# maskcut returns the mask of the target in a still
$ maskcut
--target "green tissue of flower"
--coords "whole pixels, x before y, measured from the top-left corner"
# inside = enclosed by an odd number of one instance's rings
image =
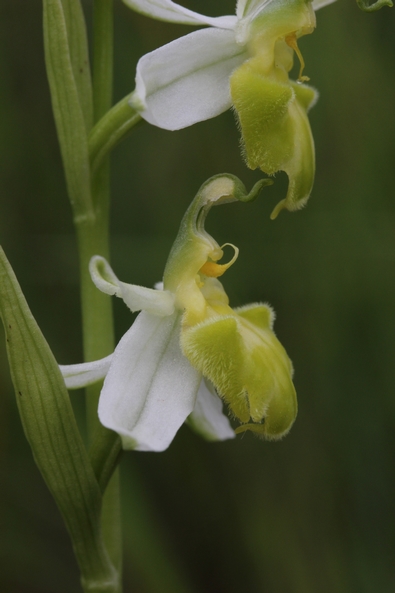
[[[184,327],[181,336],[181,343],[183,351],[192,364],[202,372],[216,387],[217,392],[228,405],[233,414],[244,424],[235,431],[240,432],[250,429],[269,439],[279,438],[288,432],[296,416],[297,410],[296,394],[292,381],[292,365],[285,351],[272,330],[274,316],[270,307],[264,303],[233,310],[229,306],[227,311],[220,314],[211,314],[201,323],[191,327]]]
[[[221,193],[229,202],[229,195],[235,194],[234,181],[226,177],[220,177],[208,183],[186,214],[180,228],[180,232],[168,260],[164,276],[164,287],[176,293],[176,304],[183,312],[180,341],[182,351],[193,366],[212,382],[218,395],[227,403],[234,416],[243,424],[236,431],[241,432],[250,429],[268,439],[279,439],[288,432],[297,414],[296,392],[292,380],[293,368],[285,350],[273,332],[274,313],[267,304],[258,303],[237,309],[231,309],[226,292],[218,279],[236,259],[239,250],[233,246],[236,254],[228,264],[216,263],[223,257],[223,248],[204,229],[204,222],[211,205],[221,203]]]
[[[315,104],[317,94],[314,89],[302,83],[308,78],[302,75],[304,64],[296,43],[296,37],[292,35],[284,40],[275,41],[274,64],[270,69],[265,62],[266,54],[262,55],[263,49],[259,46],[257,55],[246,62],[233,73],[230,80],[232,100],[241,127],[245,158],[250,169],[259,168],[269,175],[273,175],[278,171],[285,171],[289,179],[288,196],[277,205],[272,214],[274,219],[282,209],[297,210],[307,202],[313,186],[315,169],[314,142],[306,112]],[[288,71],[292,66],[292,48],[296,49],[301,60],[301,68],[298,83],[288,80]]]

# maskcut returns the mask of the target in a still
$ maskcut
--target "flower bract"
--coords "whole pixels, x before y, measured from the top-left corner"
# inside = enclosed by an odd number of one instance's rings
[[[283,207],[293,211],[303,206],[310,195],[314,179],[315,165],[314,144],[307,115],[317,98],[316,90],[304,83],[309,79],[303,73],[304,64],[297,40],[315,29],[315,10],[334,0],[238,0],[235,16],[208,17],[189,10],[171,0],[123,0],[128,6],[152,18],[191,25],[204,25],[208,28],[195,31],[143,56],[138,62],[136,76],[136,89],[131,98],[131,105],[151,124],[170,130],[176,130],[216,116],[233,106],[241,129],[245,158],[249,168],[259,168],[270,176],[279,171],[285,171],[289,178],[288,194],[272,212],[273,219]],[[297,83],[289,79],[295,52],[300,62],[300,69]]]
[[[167,448],[184,421],[208,440],[222,440],[234,437],[235,432],[222,412],[222,402],[226,403],[232,415],[240,424],[236,432],[251,430],[269,439],[278,439],[287,433],[297,414],[296,394],[292,381],[292,364],[273,331],[274,314],[269,305],[258,303],[232,310],[225,291],[219,279],[237,258],[238,250],[233,245],[234,255],[228,263],[220,263],[226,244],[221,247],[204,229],[205,218],[212,206],[229,202],[253,200],[268,180],[259,181],[249,195],[238,179],[230,175],[221,175],[210,179],[201,188],[185,215],[165,268],[162,287],[156,290],[120,282],[105,259],[96,255],[91,261],[90,270],[93,281],[102,292],[122,298],[131,311],[141,311],[136,320],[120,341],[112,356],[97,362],[61,367],[67,387],[81,387],[106,375],[99,403],[99,418],[104,425],[120,434],[124,448],[148,451],[161,451]]]

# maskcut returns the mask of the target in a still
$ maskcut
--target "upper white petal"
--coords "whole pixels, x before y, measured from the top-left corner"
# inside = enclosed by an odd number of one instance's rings
[[[69,389],[77,389],[94,383],[104,378],[109,370],[113,355],[112,354],[104,358],[96,361],[71,365],[58,365],[65,381],[66,387]]]
[[[99,402],[99,417],[102,424],[120,434],[125,449],[134,449],[142,451],[162,451],[168,447],[180,427],[194,408],[196,396],[200,383],[201,375],[182,354],[180,347],[180,333],[181,313],[166,317],[159,317],[143,312],[138,317],[130,329],[123,337],[116,348],[111,366],[104,383]]]
[[[175,298],[173,294],[168,291],[162,291],[125,283],[119,280],[106,260],[100,256],[93,256],[90,262],[89,268],[92,279],[98,289],[107,294],[111,295],[115,295],[123,299],[132,312],[144,310],[157,315],[171,315],[174,311],[174,304]]]
[[[207,380],[203,379],[200,384],[194,409],[188,418],[187,422],[190,427],[201,436],[207,440],[211,441],[224,440],[230,439],[235,437],[235,433],[232,428],[227,417],[222,412],[222,403],[219,397],[215,394],[214,389],[211,383],[207,384]]]
[[[204,24],[210,26],[230,29],[234,27],[236,20],[236,16],[211,17],[205,16],[190,10],[170,0],[123,0],[126,5],[138,12],[155,19],[183,24],[198,25]]]
[[[131,105],[140,112],[141,116],[152,124],[170,130],[180,129],[216,116],[228,109],[231,104],[229,78],[233,70],[247,58],[246,49],[236,44],[234,31],[210,28],[197,31],[176,40],[142,57],[138,62],[136,78],[136,89],[132,96]]]

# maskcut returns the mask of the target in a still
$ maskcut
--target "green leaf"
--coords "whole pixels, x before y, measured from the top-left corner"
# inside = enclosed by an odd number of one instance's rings
[[[78,430],[66,388],[57,363],[30,310],[6,256],[0,246],[0,311],[5,330],[10,368],[23,428],[38,467],[62,514],[71,537],[75,554],[81,569],[83,587],[87,592],[117,592],[117,575],[109,560],[102,541],[100,526],[101,493],[85,448]]]
[[[94,216],[91,197],[89,155],[87,137],[92,125],[92,97],[87,48],[85,25],[79,0],[44,0],[43,5],[44,9],[43,16],[45,59],[55,121],[61,150],[69,196],[77,221]]]
[[[66,27],[70,57],[74,79],[86,127],[87,134],[93,126],[93,113],[92,86],[87,37],[86,26],[80,0],[61,0]]]

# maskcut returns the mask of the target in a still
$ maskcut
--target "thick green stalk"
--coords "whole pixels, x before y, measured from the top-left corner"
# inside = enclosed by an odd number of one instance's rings
[[[110,298],[97,290],[88,273],[89,262],[92,256],[98,254],[108,258],[109,254],[108,237],[108,163],[99,170],[92,183],[92,195],[95,206],[95,219],[92,225],[88,223],[77,225],[81,266],[81,284],[84,348],[84,356],[87,361],[104,357],[114,350],[112,306]],[[117,471],[109,482],[103,498],[102,517],[102,531],[107,550],[114,565],[120,574],[122,569],[121,525],[119,491],[119,478]],[[89,441],[94,443],[97,434],[105,430],[99,423],[97,411],[101,385],[96,384],[87,388],[86,392],[87,402],[87,417]]]
[[[108,297],[98,291],[91,281],[88,271],[89,261],[94,254],[109,258],[109,202],[110,198],[109,163],[105,159],[92,177],[92,199],[95,216],[92,222],[77,224],[77,229],[80,253],[84,351],[85,361],[106,357],[114,348],[112,305]],[[99,119],[111,108],[113,77],[113,0],[94,0],[93,9],[94,28],[93,33],[93,100],[94,122]],[[119,575],[122,570],[121,520],[120,511],[119,477],[117,473],[110,480],[103,498],[102,517],[102,527],[105,544],[110,557]],[[95,385],[87,389],[87,416],[89,441],[93,443],[95,433],[101,430],[97,414],[100,386]]]
[[[90,277],[89,270],[89,262],[93,255],[101,255],[107,259],[109,255],[108,216],[108,195],[106,191],[108,171],[104,169],[97,174],[92,184],[92,195],[95,206],[93,219],[75,221],[78,239],[80,260],[82,318],[83,331],[84,359],[90,361],[105,357],[113,351],[114,347],[112,304],[109,297],[97,290]],[[88,430],[89,440],[93,439],[94,434],[99,423],[97,415],[97,407],[100,385],[94,385],[87,388],[88,400]]]
[[[104,199],[108,195],[106,191],[108,174],[107,166],[98,173],[92,185],[92,194],[95,205],[95,217],[93,221],[83,221],[76,224],[79,245],[81,274],[81,292],[84,346],[84,357],[86,361],[101,358],[110,353],[114,347],[113,331],[112,304],[110,298],[97,290],[88,273],[89,261],[93,255],[98,254],[108,257],[108,201]],[[107,488],[103,496],[102,513],[102,529],[103,537],[108,554],[119,575],[122,571],[121,517],[120,516],[119,479],[117,471],[109,481]],[[99,422],[97,414],[98,401],[100,392],[100,385],[96,384],[86,389],[88,434],[90,442],[95,442],[95,435],[104,431]],[[107,473],[106,481],[111,476],[111,468]],[[121,581],[119,587],[114,593],[121,593]],[[114,466],[118,459],[114,458]]]

